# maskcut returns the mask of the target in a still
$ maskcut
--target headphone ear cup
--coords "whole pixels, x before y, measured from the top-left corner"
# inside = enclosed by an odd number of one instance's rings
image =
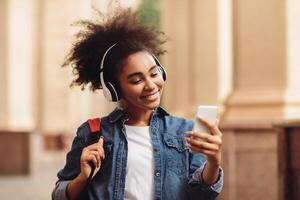
[[[108,82],[107,81],[106,86],[108,88],[105,88],[109,91],[111,99],[110,101],[111,101],[115,102],[119,100],[119,96],[116,89],[113,85],[112,83]]]
[[[166,73],[166,72],[162,66],[160,66],[162,65],[158,66],[158,69],[160,72],[164,81],[166,81],[167,76]]]
[[[157,57],[154,55],[152,55],[154,59],[156,64],[158,67],[158,69],[161,74],[164,81],[166,81],[167,75],[166,71],[162,65],[159,61]]]
[[[111,93],[108,88],[104,85],[103,86],[102,91],[103,89],[103,94],[106,100],[108,101],[112,101],[112,98]]]

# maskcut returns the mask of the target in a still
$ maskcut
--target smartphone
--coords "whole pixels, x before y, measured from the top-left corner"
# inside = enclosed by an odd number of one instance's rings
[[[209,133],[210,132],[206,126],[197,119],[197,115],[198,116],[207,120],[211,123],[215,123],[216,117],[217,119],[218,111],[218,107],[216,106],[215,106],[202,105],[198,106],[195,119],[194,122],[195,122],[194,126],[194,130],[196,131]]]

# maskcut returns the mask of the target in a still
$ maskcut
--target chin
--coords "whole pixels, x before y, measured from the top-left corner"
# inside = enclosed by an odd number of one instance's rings
[[[158,107],[159,107],[160,103],[160,101],[158,100],[156,101],[147,103],[143,102],[142,103],[141,105],[140,103],[141,107],[142,107],[147,110],[152,110]]]
[[[148,105],[147,104],[147,108],[152,110],[155,109],[160,106],[160,102],[155,102],[155,103]]]

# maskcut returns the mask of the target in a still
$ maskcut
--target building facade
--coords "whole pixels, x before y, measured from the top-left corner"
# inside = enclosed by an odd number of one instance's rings
[[[223,163],[225,174],[225,186],[220,198],[226,200],[245,199],[281,199],[282,191],[282,183],[280,178],[279,139],[278,124],[300,120],[300,58],[297,53],[300,52],[300,27],[298,21],[300,14],[300,2],[295,0],[249,0],[164,0],[159,2],[158,8],[161,29],[171,38],[165,46],[168,52],[161,60],[168,73],[168,77],[162,103],[164,107],[172,113],[190,118],[194,117],[197,106],[201,104],[216,105],[220,106],[221,126],[223,133]],[[0,169],[0,174],[34,173],[40,157],[39,151],[64,149],[65,138],[72,138],[77,126],[89,118],[106,114],[114,108],[115,104],[107,103],[100,92],[82,91],[78,88],[68,88],[72,78],[72,71],[60,67],[72,43],[74,33],[78,30],[76,26],[69,26],[77,20],[95,18],[97,13],[91,7],[104,11],[115,1],[79,0],[54,1],[32,0],[0,0],[0,7],[0,121],[0,158],[9,160]],[[137,9],[142,1],[121,1],[124,6],[132,6]],[[16,156],[9,159],[5,157],[8,149]]]

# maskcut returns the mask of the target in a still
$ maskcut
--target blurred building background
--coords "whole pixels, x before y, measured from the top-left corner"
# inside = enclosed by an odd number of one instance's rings
[[[119,4],[141,10],[144,22],[156,24],[171,38],[165,46],[169,53],[161,58],[163,65],[167,68],[168,76],[162,104],[171,113],[193,119],[198,104],[218,105],[221,109],[221,127],[224,134],[223,157],[223,166],[225,173],[225,182],[224,189],[219,199],[226,200],[295,199],[299,198],[300,184],[300,159],[297,155],[300,151],[299,127],[300,123],[300,31],[300,1],[293,0],[134,0],[121,0]],[[76,88],[68,88],[72,78],[72,71],[60,67],[74,39],[73,35],[79,29],[69,25],[78,20],[95,18],[97,14],[91,7],[104,11],[116,1],[102,0],[50,0],[0,0],[0,164],[0,199],[50,199],[51,191],[55,183],[57,171],[63,166],[65,157],[77,127],[89,118],[108,114],[116,105],[107,103],[102,95],[101,91],[94,93]]]

